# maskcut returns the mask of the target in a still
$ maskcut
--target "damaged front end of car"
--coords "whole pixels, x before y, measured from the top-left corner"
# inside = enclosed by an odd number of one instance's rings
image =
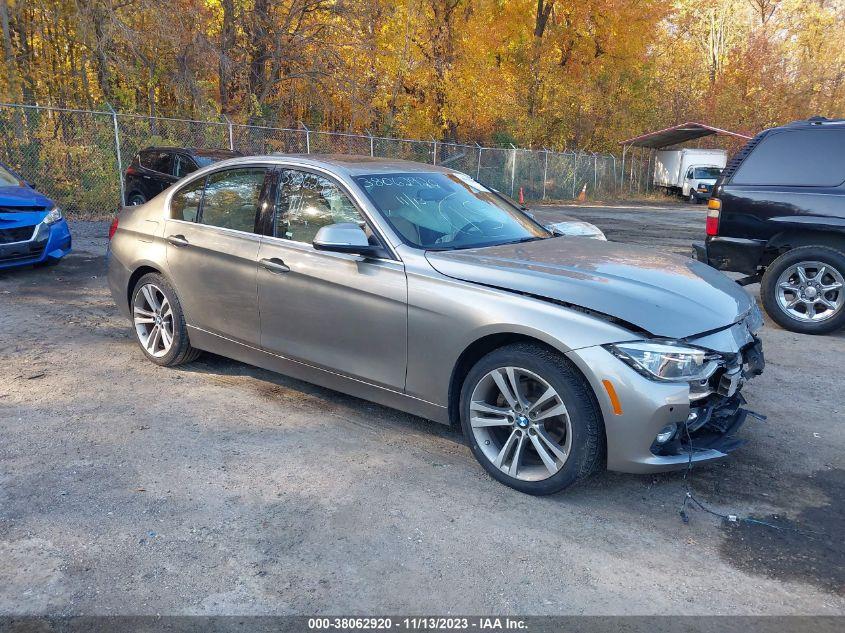
[[[690,385],[690,406],[687,420],[669,425],[656,436],[651,448],[652,453],[659,456],[693,455],[697,452],[714,451],[726,454],[745,444],[746,440],[735,437],[737,432],[749,416],[762,420],[766,417],[745,408],[746,401],[740,391],[746,381],[762,373],[765,365],[761,342],[756,337],[737,353],[723,358],[717,368],[709,378]]]
[[[664,471],[683,468],[690,464],[718,460],[745,443],[736,433],[749,417],[764,417],[748,410],[741,391],[747,381],[763,372],[765,363],[762,346],[757,334],[763,322],[759,309],[754,303],[742,318],[723,328],[679,339],[655,337],[603,345],[596,348],[574,350],[567,355],[588,374],[600,373],[600,380],[596,380],[596,392],[604,412],[607,442],[607,465],[610,470],[639,473]],[[615,362],[607,362],[607,356],[615,357]],[[613,396],[607,389],[612,384]]]

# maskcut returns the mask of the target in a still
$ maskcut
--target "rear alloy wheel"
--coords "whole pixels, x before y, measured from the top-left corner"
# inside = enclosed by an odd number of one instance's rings
[[[786,329],[802,333],[817,334],[829,333],[845,325],[845,254],[830,248],[809,246],[794,249],[782,255],[771,264],[764,275],[761,290],[764,305],[771,318]]]
[[[129,206],[137,206],[145,203],[146,199],[144,195],[138,192],[130,194],[127,201]]]
[[[147,357],[155,363],[164,366],[172,366],[191,361],[198,357],[200,351],[191,347],[181,306],[175,292],[163,276],[151,272],[141,278],[134,289],[131,306],[133,323],[137,341]]]
[[[133,319],[138,339],[143,349],[150,355],[156,358],[161,358],[169,352],[173,344],[173,311],[169,302],[161,289],[152,283],[146,283],[138,289],[133,306]]]
[[[588,385],[565,358],[543,347],[527,344],[519,344],[496,350],[480,360],[468,375],[462,391],[461,414],[464,432],[477,459],[494,478],[518,490],[531,494],[550,494],[563,489],[588,475],[596,469],[603,454],[603,430],[597,405]]]

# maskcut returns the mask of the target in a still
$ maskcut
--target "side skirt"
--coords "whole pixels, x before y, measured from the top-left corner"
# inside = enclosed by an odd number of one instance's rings
[[[261,350],[206,331],[189,325],[187,328],[192,347],[217,354],[327,388],[444,424],[450,424],[447,407],[442,406],[382,387]]]

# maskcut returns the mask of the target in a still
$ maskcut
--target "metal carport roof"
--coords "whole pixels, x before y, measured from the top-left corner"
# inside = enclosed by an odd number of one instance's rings
[[[620,144],[626,147],[639,147],[656,149],[674,145],[699,138],[715,134],[727,135],[747,140],[751,138],[750,136],[695,122],[686,122],[672,127],[638,136],[621,142]]]

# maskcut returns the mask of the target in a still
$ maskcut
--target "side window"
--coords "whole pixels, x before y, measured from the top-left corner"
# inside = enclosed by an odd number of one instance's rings
[[[189,157],[182,155],[176,155],[176,167],[175,174],[177,178],[181,178],[197,170],[197,166]]]
[[[741,164],[731,180],[731,184],[750,185],[823,186],[839,186],[845,179],[845,130],[835,129],[811,129],[807,130],[781,130],[770,133],[760,142]]]
[[[141,153],[141,164],[148,169],[167,175],[172,175],[173,171],[173,153],[165,151],[150,151]]]
[[[174,219],[196,222],[203,195],[203,190],[205,182],[205,178],[201,178],[190,183],[173,194],[170,207],[171,217]]]
[[[687,179],[692,179],[693,177],[693,170],[694,169],[690,168],[687,173],[686,176]]]
[[[207,179],[200,220],[202,224],[248,232],[253,232],[266,170],[266,168],[244,168],[230,169],[210,174]]]
[[[321,227],[336,223],[352,222],[362,225],[373,243],[377,242],[355,206],[343,191],[332,180],[313,173],[289,169],[285,169],[281,173],[277,190],[275,236],[310,244]]]

